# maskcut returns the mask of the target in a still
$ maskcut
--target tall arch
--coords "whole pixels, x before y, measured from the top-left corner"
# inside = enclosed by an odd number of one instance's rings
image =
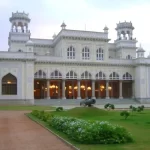
[[[97,73],[95,77],[96,77],[96,79],[106,80],[106,75],[101,71]]]
[[[87,71],[83,72],[81,75],[81,79],[91,79],[92,77],[91,73],[90,73]]]
[[[38,71],[34,74],[34,78],[46,78],[46,73],[44,71],[40,70]]]
[[[109,79],[112,80],[119,80],[119,77],[118,73],[114,72],[110,74]]]
[[[62,77],[62,73],[59,72],[61,71],[56,70],[52,72],[50,76],[52,79],[61,79]]]
[[[132,75],[127,72],[123,75],[123,78],[122,76],[123,80],[132,80]]]
[[[3,77],[2,80],[2,95],[17,95],[17,78],[13,75],[10,73],[9,73]]]
[[[73,71],[72,70],[70,71],[66,74],[66,78],[69,79],[77,79],[77,74]]]

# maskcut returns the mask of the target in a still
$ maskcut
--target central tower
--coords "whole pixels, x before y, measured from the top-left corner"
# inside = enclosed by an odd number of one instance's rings
[[[17,11],[16,13],[12,13],[12,15],[9,20],[11,23],[11,29],[9,33],[8,43],[9,47],[9,51],[23,51],[27,48],[25,48],[25,43],[30,39],[30,35],[31,35],[29,30],[28,27],[28,26],[30,22],[29,14],[27,14],[24,12],[19,12]]]
[[[118,23],[116,28],[117,34],[117,40],[115,40],[116,48],[116,54],[118,58],[131,59],[136,57],[136,38],[133,38],[133,32],[134,28],[131,22],[126,22],[127,21],[123,22],[120,22]]]

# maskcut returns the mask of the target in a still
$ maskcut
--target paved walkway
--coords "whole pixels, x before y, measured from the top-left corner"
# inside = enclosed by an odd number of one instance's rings
[[[71,150],[71,148],[69,147],[64,143],[48,131],[43,128],[39,125],[32,121],[27,117],[24,114],[24,112],[18,111],[0,111],[0,150]]]

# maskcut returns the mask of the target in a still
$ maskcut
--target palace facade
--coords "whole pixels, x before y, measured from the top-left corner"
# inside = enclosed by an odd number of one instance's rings
[[[33,104],[35,99],[83,99],[87,98],[106,99],[112,98],[125,100],[126,98],[131,99],[135,99],[143,103],[150,103],[150,58],[144,58],[144,50],[141,46],[137,48],[136,46],[137,40],[133,36],[133,32],[134,28],[131,22],[119,22],[116,27],[117,38],[113,43],[109,43],[108,33],[109,29],[105,26],[102,32],[98,32],[66,29],[64,21],[61,26],[61,31],[56,35],[54,34],[52,39],[42,39],[30,38],[31,33],[28,27],[30,22],[29,14],[17,12],[12,14],[9,20],[11,24],[11,29],[9,33],[8,42],[9,47],[8,51],[0,51],[0,100],[3,101],[7,100],[25,103]]]

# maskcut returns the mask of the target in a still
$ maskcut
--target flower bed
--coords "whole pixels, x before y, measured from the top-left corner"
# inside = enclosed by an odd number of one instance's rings
[[[53,116],[49,113],[45,113],[44,111],[33,111],[32,114],[33,115],[42,120],[48,122],[48,124],[57,130],[62,132],[66,134],[69,138],[76,141],[80,143],[89,144],[112,144],[123,143],[132,142],[133,140],[131,134],[124,128],[120,126],[111,124],[111,123],[105,121],[101,121],[91,122],[80,119],[69,117],[63,117]]]
[[[92,123],[84,120],[68,117],[57,117],[55,116],[54,118],[53,116],[49,122],[49,125],[62,132],[68,135],[68,137],[76,141],[81,143],[92,144],[111,144],[124,143],[131,142],[133,141],[131,136],[129,132],[124,128],[117,125],[110,124],[110,123],[105,121],[103,122],[97,121]]]

